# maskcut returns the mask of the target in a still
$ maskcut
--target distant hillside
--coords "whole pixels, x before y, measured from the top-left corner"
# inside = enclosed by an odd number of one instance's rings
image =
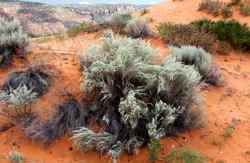
[[[111,15],[116,12],[135,11],[143,7],[144,6],[124,5],[95,5],[97,6],[89,5],[81,5],[59,6],[54,6],[45,4],[29,2],[22,2],[15,0],[0,0],[0,17],[3,17],[9,19],[13,17],[19,20],[23,26],[26,31],[30,34],[36,36],[40,35],[44,35],[63,32],[71,27],[79,24],[83,21],[98,21],[102,20],[106,17]]]

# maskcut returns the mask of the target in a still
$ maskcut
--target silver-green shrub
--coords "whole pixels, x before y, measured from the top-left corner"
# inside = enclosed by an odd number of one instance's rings
[[[128,13],[115,13],[111,18],[110,22],[109,20],[109,25],[114,29],[120,32],[123,30],[123,29],[132,18],[132,16]]]
[[[193,65],[198,70],[201,75],[201,76],[205,77],[211,72],[212,68],[212,59],[211,54],[210,54],[201,48],[199,48],[192,46],[183,46],[179,47],[171,47],[171,49],[170,58],[167,58],[167,62],[168,60],[169,59],[173,59],[177,62],[184,63],[182,64],[189,65]]]
[[[140,38],[146,37],[152,35],[152,32],[149,26],[147,21],[143,19],[137,18],[133,18],[135,19],[130,20],[126,26],[125,29],[125,33],[129,36],[133,38],[137,38],[142,37]]]
[[[21,107],[33,102],[33,101],[37,99],[37,93],[32,90],[33,89],[27,89],[29,88],[25,85],[21,85],[21,83],[16,89],[12,88],[9,89],[9,92],[1,91],[0,94],[0,101],[4,101],[9,107],[15,107],[13,108]]]
[[[91,150],[96,150],[102,153],[108,152],[112,146],[113,136],[112,134],[106,132],[100,133],[96,133],[89,129],[84,127],[81,128],[74,131],[74,135],[72,138],[74,142],[75,146],[82,150],[86,151]]]
[[[13,121],[13,124],[18,123],[22,123],[25,125],[29,123],[35,116],[30,105],[34,102],[41,96],[44,94],[46,89],[49,85],[49,75],[43,72],[37,67],[31,67],[33,68],[28,68],[27,70],[16,72],[11,73],[8,77],[8,78],[4,83],[0,90],[0,102],[1,102],[6,105],[6,108],[2,110],[2,113],[6,115],[6,117]]]
[[[214,72],[215,66],[212,60],[212,58],[211,54],[205,51],[204,49],[195,47],[193,46],[183,46],[179,47],[171,47],[171,52],[169,58],[168,56],[166,60],[166,64],[169,62],[179,62],[185,65],[191,65],[195,67],[195,68],[200,74],[202,78],[205,82],[209,82],[211,77],[211,76],[215,75],[219,78],[217,79],[212,79],[214,80],[218,80],[219,82],[220,75],[218,74],[212,74],[216,72]]]
[[[112,155],[113,160],[117,159],[121,153],[125,151],[132,154],[144,144],[156,139],[158,140],[164,136],[171,135],[189,128],[197,127],[198,122],[196,117],[197,113],[193,112],[194,108],[200,108],[200,98],[198,91],[198,87],[201,77],[198,71],[192,66],[182,64],[173,60],[161,65],[156,65],[151,63],[155,50],[148,44],[142,41],[129,38],[114,37],[112,33],[106,33],[101,43],[97,44],[90,48],[81,60],[81,65],[83,72],[83,79],[81,85],[83,92],[89,97],[88,104],[90,112],[89,118],[97,120],[101,124],[103,131],[96,133],[86,127],[76,130],[72,138],[75,145],[82,150],[95,150],[107,153]],[[200,109],[194,111],[201,111]]]
[[[28,38],[26,34],[24,32],[19,22],[15,20],[6,20],[2,18],[0,18],[0,65],[2,65],[8,63],[10,59],[13,54],[21,55],[24,53],[25,49],[28,44]]]

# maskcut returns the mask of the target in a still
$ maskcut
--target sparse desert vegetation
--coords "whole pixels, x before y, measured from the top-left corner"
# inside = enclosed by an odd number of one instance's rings
[[[12,18],[6,18],[0,20],[0,40],[1,44],[0,49],[0,136],[1,142],[0,151],[1,155],[0,160],[16,163],[33,162],[94,162],[122,162],[164,162],[168,163],[245,162],[249,160],[249,99],[249,82],[250,77],[249,66],[250,37],[249,22],[247,15],[246,1],[240,0],[222,1],[203,0],[199,1],[170,1],[131,12],[122,12],[122,6],[117,5],[117,9],[111,10],[110,6],[100,5],[96,11],[91,11],[94,7],[81,9],[73,6],[67,7],[50,8],[42,4],[10,2],[21,6],[12,9],[16,15],[25,15],[30,19],[37,18],[34,22],[53,24],[46,15],[50,15],[66,25],[68,29],[59,33],[46,35],[49,39],[41,37],[36,38],[26,34],[24,21],[20,23]],[[71,15],[71,22],[65,10],[71,9],[81,15],[92,15],[86,20],[75,23],[75,14]],[[199,6],[200,10],[209,14],[206,19],[201,17],[207,14],[198,11],[195,6]],[[6,7],[0,13],[7,13],[11,12]],[[63,20],[56,13],[66,16]],[[14,56],[22,56],[21,60]],[[10,5],[6,1],[3,5]]]
[[[3,66],[9,63],[13,57],[13,55],[20,56],[24,55],[25,53],[25,49],[28,44],[28,40],[27,36],[23,31],[22,27],[21,27],[20,23],[15,20],[5,20],[4,18],[0,18],[0,66]]]
[[[183,147],[184,148],[172,149],[170,152],[166,157],[165,159],[166,163],[182,163],[180,162],[187,163],[205,163],[206,161],[206,157],[204,156],[199,152],[195,150]]]
[[[177,24],[167,23],[163,23],[158,26],[158,32],[161,37],[165,40],[168,45],[176,46],[189,45],[190,45],[203,48],[204,49],[207,51],[212,52],[213,50],[213,45],[215,41],[215,39],[214,35],[202,29],[200,30],[195,29],[192,25]]]

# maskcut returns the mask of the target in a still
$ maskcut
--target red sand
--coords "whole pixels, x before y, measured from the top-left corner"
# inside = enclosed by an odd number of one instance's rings
[[[185,146],[193,148],[203,153],[208,158],[208,162],[215,162],[219,160],[223,160],[227,163],[245,163],[250,162],[250,156],[245,152],[250,151],[250,83],[250,54],[241,54],[234,52],[229,55],[224,56],[214,55],[215,62],[219,65],[224,77],[225,83],[223,87],[210,87],[201,91],[204,98],[204,108],[207,114],[207,124],[203,129],[192,130],[179,135],[176,137],[166,138],[161,141],[162,145],[161,156],[165,156],[172,147]],[[7,70],[0,70],[1,85],[10,72],[21,69],[31,64],[40,64],[44,63],[56,67],[54,82],[49,92],[33,105],[33,109],[42,115],[50,115],[56,105],[62,101],[61,96],[68,90],[78,97],[80,94],[79,83],[80,85],[79,55],[84,53],[87,47],[96,41],[99,36],[98,34],[82,34],[72,39],[57,39],[53,38],[42,42],[33,41],[27,61],[23,61],[16,59],[14,64]],[[46,147],[36,142],[32,142],[26,139],[22,131],[17,126],[5,132],[0,133],[0,158],[8,154],[12,149],[16,149],[22,153],[29,162],[34,161],[38,163],[105,163],[110,161],[107,157],[101,156],[94,152],[86,153],[81,153],[73,147],[67,136],[57,141],[48,147]],[[181,23],[187,23],[198,18],[206,15],[196,11],[198,0],[185,0],[183,1],[169,2],[152,7],[148,16],[152,17],[156,22],[160,22],[169,21]],[[139,155],[131,156],[123,155],[119,162],[124,163],[129,162],[133,163],[144,162],[148,162],[148,156],[147,149],[145,148],[140,150]],[[168,49],[164,48],[164,43],[159,39],[150,39],[151,45],[159,49],[159,55],[156,56],[156,61],[160,61],[167,55]],[[236,125],[236,129],[231,138],[224,139],[223,135],[224,129],[231,121],[233,118],[240,119],[239,123]],[[234,17],[242,22],[246,22],[250,23],[250,18],[243,18],[236,14]],[[4,163],[8,161],[0,159],[0,163]]]

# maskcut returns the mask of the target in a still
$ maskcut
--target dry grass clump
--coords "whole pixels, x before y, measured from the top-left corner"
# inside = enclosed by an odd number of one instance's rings
[[[214,16],[219,16],[221,12],[222,6],[223,8],[223,3],[221,1],[217,0],[202,0],[200,4],[199,3],[199,7],[198,10],[200,11],[204,11],[208,13],[208,14],[212,14]]]
[[[55,113],[53,115],[49,120],[45,122],[37,121],[33,123],[30,127],[26,128],[25,133],[26,131],[26,136],[34,140],[40,141],[46,144],[48,144],[55,140],[55,139],[59,138],[67,133],[72,134],[73,130],[74,130],[82,126],[85,126],[87,118],[86,117],[86,112],[74,98],[72,98],[67,101],[61,105],[58,106]]]
[[[214,35],[210,32],[202,29],[198,29],[198,30],[191,25],[175,24],[167,23],[163,23],[158,26],[158,31],[160,36],[170,45],[179,47],[185,45],[190,45],[198,47],[200,47],[206,50],[206,51],[213,52],[213,46],[216,39]]]
[[[243,3],[240,4],[240,13],[244,16],[250,16],[250,1]]]
[[[3,66],[9,63],[10,62],[13,55],[19,55],[17,56],[24,55],[25,53],[25,48],[27,47],[28,43],[28,38],[26,34],[24,32],[19,22],[15,20],[8,20],[1,18],[0,19],[0,66]]]
[[[118,32],[119,33],[123,31],[123,30],[126,26],[130,20],[132,20],[133,17],[130,14],[126,13],[120,14],[116,13],[118,14],[113,15],[111,19],[108,23],[112,28],[113,30]]]
[[[151,30],[149,26],[147,21],[143,19],[135,18],[131,20],[130,20],[126,26],[124,30],[126,34],[130,37],[135,38],[143,38],[149,36],[151,36],[153,32]]]

